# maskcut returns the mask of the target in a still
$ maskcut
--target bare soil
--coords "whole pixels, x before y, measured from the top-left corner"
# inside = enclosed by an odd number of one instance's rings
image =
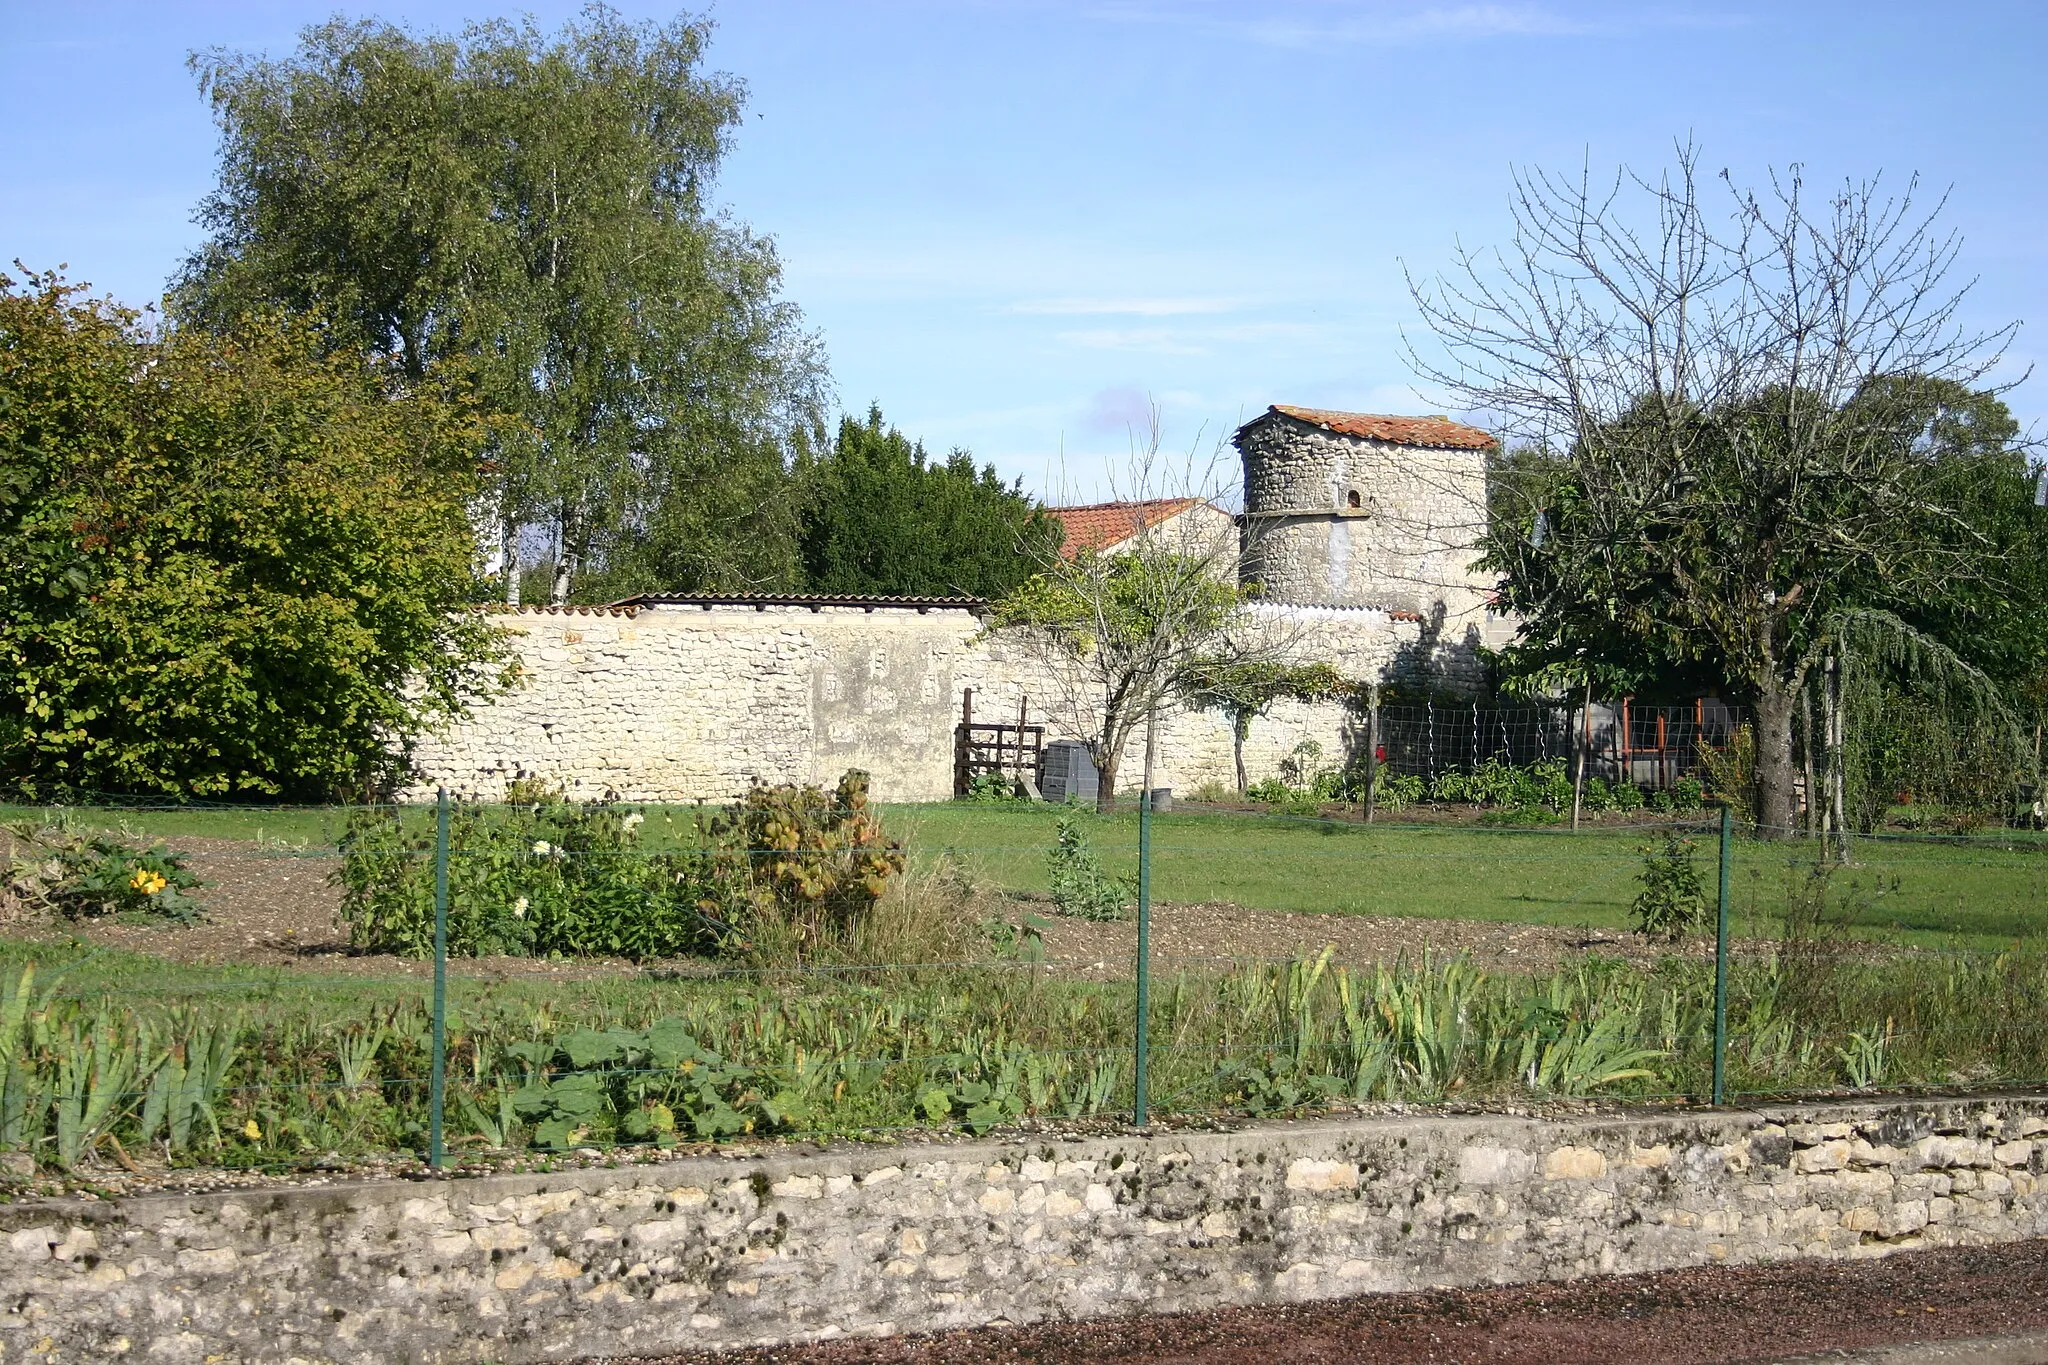
[[[207,884],[195,893],[205,917],[194,925],[109,920],[9,926],[16,935],[57,939],[72,936],[185,964],[285,967],[378,976],[428,974],[429,963],[356,949],[339,921],[340,890],[329,878],[339,864],[336,855],[233,840],[184,837],[169,842]],[[1493,968],[1536,970],[1590,951],[1645,962],[1670,949],[1622,934],[1571,927],[1466,920],[1305,914],[1251,909],[1227,902],[1155,905],[1151,921],[1154,969],[1218,967],[1251,959],[1284,959],[1330,947],[1335,961],[1354,963],[1464,953]],[[978,917],[1038,923],[1048,964],[1103,978],[1128,975],[1136,949],[1134,922],[1097,923],[1058,917],[1044,898],[985,891],[970,912]],[[585,959],[572,962],[490,956],[451,963],[451,971],[474,978],[536,977],[558,979],[688,973],[708,965],[695,959],[637,964],[623,960]]]
[[[1462,1365],[1728,1365],[1899,1344],[2005,1336],[2048,1328],[2048,1239],[2015,1244],[1902,1253],[1877,1261],[1788,1263],[1738,1268],[1721,1267],[1524,1286],[1367,1296],[1317,1304],[971,1330],[925,1336],[611,1361],[606,1365],[849,1365],[853,1362],[1174,1362],[1189,1365],[1274,1365],[1278,1362],[1341,1362],[1345,1365],[1408,1365],[1412,1362],[1458,1362]]]

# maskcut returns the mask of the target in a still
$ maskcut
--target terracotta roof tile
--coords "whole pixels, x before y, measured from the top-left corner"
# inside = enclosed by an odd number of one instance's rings
[[[1496,439],[1482,430],[1438,416],[1414,417],[1343,412],[1274,404],[1269,409],[1269,414],[1277,414],[1308,423],[1336,433],[1412,446],[1472,449],[1489,449],[1497,444]]]
[[[1130,539],[1146,527],[1158,524],[1199,504],[1203,500],[1193,497],[1116,502],[1047,509],[1065,526],[1065,538],[1061,548],[1062,555],[1070,558],[1084,550],[1098,551]]]

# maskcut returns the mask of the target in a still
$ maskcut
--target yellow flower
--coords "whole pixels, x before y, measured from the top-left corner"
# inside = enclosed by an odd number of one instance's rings
[[[145,896],[153,896],[164,889],[167,884],[166,878],[161,874],[149,869],[137,869],[129,880],[130,888]]]
[[[245,1124],[243,1131],[245,1136],[252,1141],[262,1141],[262,1129],[254,1119],[250,1119]]]

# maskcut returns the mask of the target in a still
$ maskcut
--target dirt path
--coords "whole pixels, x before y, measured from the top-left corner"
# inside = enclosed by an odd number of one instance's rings
[[[657,1365],[842,1365],[852,1362],[1175,1362],[1181,1365],[1278,1365],[1282,1362],[1341,1362],[1345,1365],[1407,1365],[1418,1361],[1469,1365],[1736,1365],[1914,1343],[1965,1342],[2048,1330],[2048,1239],[1992,1248],[1961,1248],[1898,1254],[1884,1260],[1703,1269],[1532,1286],[1371,1296],[1318,1304],[956,1332],[925,1337],[835,1342],[813,1346],[661,1357]],[[1929,1360],[1970,1358],[1930,1351],[1877,1357],[1899,1365],[1923,1353]],[[2022,1345],[2007,1361],[2043,1360]]]

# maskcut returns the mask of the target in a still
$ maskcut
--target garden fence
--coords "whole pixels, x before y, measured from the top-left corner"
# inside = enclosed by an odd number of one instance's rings
[[[1447,773],[1471,771],[1488,761],[1518,767],[1548,761],[1571,765],[1583,747],[1587,774],[1609,782],[1625,780],[1654,791],[1668,790],[1703,769],[1701,750],[1725,751],[1738,727],[1751,721],[1747,709],[1704,698],[1676,705],[1637,705],[1631,697],[1584,706],[1572,704],[1505,706],[1458,702],[1386,705],[1376,712],[1377,746],[1384,749],[1389,770],[1433,781]]]
[[[513,808],[14,807],[16,870],[35,862],[22,839],[41,829],[89,859],[95,838],[124,857],[164,838],[205,881],[191,925],[142,909],[52,926],[17,914],[0,935],[0,1150],[30,1153],[47,1170],[233,1166],[297,1170],[410,1162],[475,1169],[587,1153],[810,1134],[874,1135],[915,1128],[1154,1123],[1403,1101],[1483,1103],[1594,1095],[1647,1103],[1723,1103],[1778,1095],[2027,1086],[2048,1079],[2048,950],[2037,930],[2048,844],[2035,833],[1857,836],[1847,848],[1737,823],[1723,811],[1616,817],[1578,831],[1404,813],[1368,826],[1350,812],[1295,817],[1214,810],[1092,812],[997,801],[882,809],[883,829],[905,844],[909,863],[890,892],[956,921],[949,936],[909,922],[886,935],[766,956],[737,944],[730,908],[690,906],[706,923],[700,951],[661,958],[449,956],[450,920],[473,927],[485,895],[517,921],[603,909],[551,902],[578,858],[626,869],[590,895],[640,895],[685,864],[696,812],[611,806],[633,837],[613,848],[527,847],[530,873],[491,832],[530,817]],[[377,867],[406,886],[430,931],[418,959],[370,951],[325,926],[342,889]],[[1090,878],[1111,889],[1083,919],[1071,893]],[[402,835],[368,863],[363,831],[377,823]],[[1645,913],[1672,937],[1647,939],[1630,926]]]

